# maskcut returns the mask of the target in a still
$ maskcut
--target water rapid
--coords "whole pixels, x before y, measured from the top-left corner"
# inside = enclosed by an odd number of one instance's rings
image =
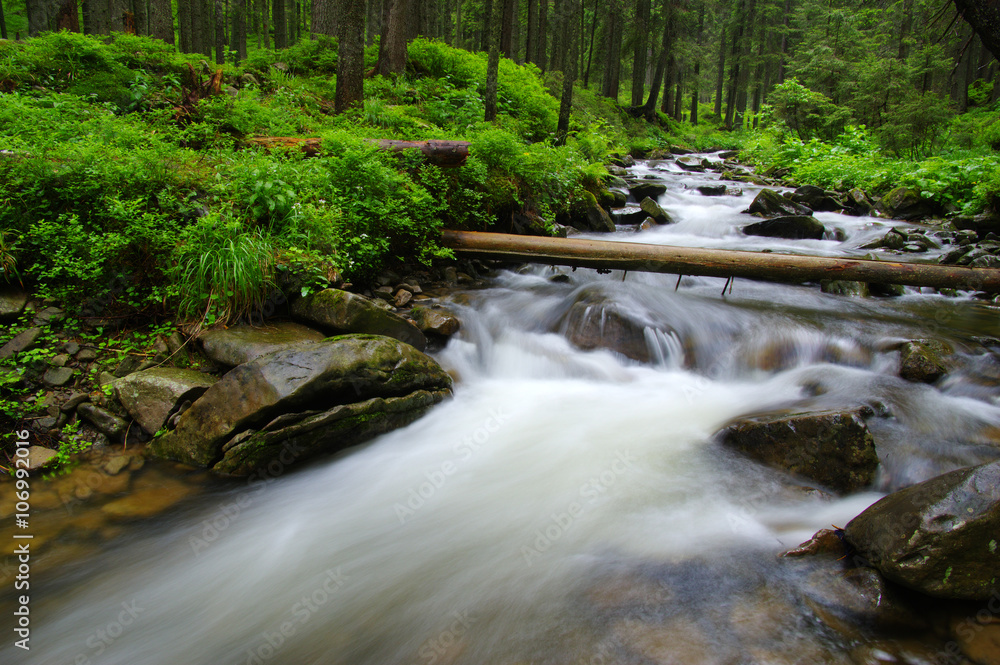
[[[998,456],[985,434],[1000,425],[997,361],[975,339],[999,333],[995,311],[969,297],[949,298],[916,290],[890,300],[825,295],[815,286],[785,286],[740,280],[723,296],[721,279],[534,268],[492,276],[487,288],[456,295],[450,306],[460,314],[464,330],[435,356],[457,379],[454,397],[411,426],[272,482],[216,488],[171,515],[133,527],[91,559],[48,575],[33,592],[33,648],[30,657],[8,646],[0,649],[2,663],[144,665],[187,663],[405,664],[853,662],[858,644],[817,619],[817,569],[811,562],[778,560],[774,554],[805,540],[819,529],[847,522],[884,493],[941,472]],[[882,464],[875,490],[841,498],[743,458],[712,439],[721,426],[742,415],[788,409],[848,408],[870,406]],[[622,229],[617,240],[829,254],[859,254],[861,245],[889,228],[882,220],[822,214],[841,239],[798,241],[742,237],[752,185],[736,196],[708,199],[690,188],[709,177],[643,165],[635,169],[671,185],[659,201],[679,222],[641,235]],[[913,384],[897,377],[895,341],[930,337],[949,340],[964,364],[939,385]],[[641,324],[632,355],[603,347],[601,336],[623,318]]]

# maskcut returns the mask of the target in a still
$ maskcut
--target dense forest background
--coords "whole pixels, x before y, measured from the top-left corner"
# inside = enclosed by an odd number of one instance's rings
[[[1000,65],[949,0],[380,0],[27,0],[24,5],[8,5],[3,23],[4,37],[62,29],[97,35],[126,32],[157,37],[186,53],[199,53],[219,64],[246,59],[248,48],[280,49],[321,36],[363,38],[366,46],[380,41],[379,74],[403,71],[406,42],[421,35],[470,51],[487,51],[495,28],[500,55],[520,63],[533,63],[542,71],[568,72],[581,84],[652,117],[655,109],[678,121],[722,123],[725,127],[757,126],[769,111],[782,117],[800,136],[833,138],[849,124],[866,125],[892,152],[918,154],[932,150],[950,116],[995,102],[1000,96]]]

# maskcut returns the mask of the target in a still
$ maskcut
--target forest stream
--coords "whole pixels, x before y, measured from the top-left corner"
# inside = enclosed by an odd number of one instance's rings
[[[445,299],[464,327],[435,357],[456,379],[454,396],[408,427],[258,486],[198,478],[199,495],[150,520],[129,522],[83,556],[32,578],[32,651],[0,648],[0,663],[125,665],[262,663],[391,665],[887,663],[932,663],[948,641],[933,606],[903,603],[891,622],[864,619],[834,559],[778,557],[824,528],[841,527],[884,494],[957,468],[1000,458],[1000,366],[995,345],[1000,329],[996,308],[965,293],[953,298],[911,287],[900,297],[858,297],[823,293],[818,285],[784,285],[739,279],[724,290],[724,279],[527,266],[491,275],[486,288],[455,292]],[[638,233],[626,226],[604,240],[836,256],[865,256],[864,245],[905,223],[816,212],[828,232],[824,240],[788,240],[743,235],[740,229],[756,219],[744,213],[760,187],[744,184],[719,197],[702,196],[694,187],[719,182],[714,173],[687,173],[672,162],[640,162],[631,173],[669,186],[658,202],[677,222]],[[872,489],[840,496],[744,457],[714,437],[723,426],[747,414],[868,407],[880,464]],[[900,379],[898,342],[927,338],[952,347],[952,371],[932,385]],[[610,337],[622,319],[640,326],[643,336],[631,353]],[[166,474],[167,464],[148,461],[142,473]],[[81,518],[67,509],[56,513],[66,522]]]

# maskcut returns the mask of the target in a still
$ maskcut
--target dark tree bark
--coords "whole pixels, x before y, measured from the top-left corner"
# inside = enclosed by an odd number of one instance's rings
[[[564,23],[565,19],[563,5],[570,0],[553,0],[552,10],[552,15],[550,21],[550,31],[552,35],[549,57],[549,69],[555,71],[563,71],[563,57],[565,49],[564,43],[566,36]]]
[[[738,0],[737,8],[733,17],[733,24],[734,28],[731,48],[732,62],[724,123],[726,127],[733,128],[739,97],[740,84],[742,80],[743,71],[743,60],[744,24],[746,19],[745,0]]]
[[[384,46],[380,50],[380,55],[376,72],[384,76],[403,74],[405,70],[407,51],[407,18],[410,13],[410,0],[391,0],[388,18],[383,33]]]
[[[535,62],[537,48],[538,14],[538,0],[528,0],[527,9],[527,21],[525,47],[525,62],[530,63]]]
[[[701,49],[704,35],[705,5],[701,4],[699,14],[698,27],[696,37],[697,48],[693,68],[693,79],[691,89],[690,121],[692,125],[698,125],[698,112],[701,62],[700,61]]]
[[[175,38],[171,4],[170,0],[150,0],[149,9],[149,30],[151,35],[169,44],[175,44]]]
[[[1000,0],[953,0],[956,8],[965,21],[972,27],[979,36],[983,45],[1000,61]]]
[[[576,13],[580,11],[580,0],[563,0],[564,20],[562,24],[566,27],[565,42],[569,51],[566,55],[565,60],[566,65],[563,71],[563,83],[558,123],[556,135],[556,145],[565,145],[568,136],[570,115],[572,103],[573,87],[576,76],[577,51],[579,47],[576,31],[578,18]]]
[[[338,0],[312,0],[311,15],[311,26],[310,31],[312,35],[324,35],[332,37],[338,35]],[[363,27],[363,21],[364,17],[362,17],[362,35],[364,32]]]
[[[225,20],[223,0],[215,0],[215,63],[221,65],[225,63],[226,40],[225,39]]]
[[[288,47],[287,30],[287,22],[285,0],[273,0],[272,5],[272,19],[274,31],[274,46],[276,50]]]
[[[677,71],[677,64],[675,55],[671,53],[668,59],[663,81],[663,85],[662,102],[660,108],[661,112],[669,116],[672,116],[674,102],[673,87]]]
[[[719,55],[716,76],[714,111],[715,116],[722,118],[724,86],[724,77],[726,60],[727,44],[726,38],[727,32],[724,22],[722,23],[720,34],[720,40]]]
[[[549,0],[539,0],[539,11],[537,40],[537,49],[534,62],[543,72],[546,71],[547,50],[548,28],[548,12]]]
[[[650,16],[650,0],[637,0],[635,21],[636,35],[633,58],[632,92],[631,105],[636,106],[641,105],[644,97],[644,85],[646,76],[647,64],[648,39]]]
[[[353,106],[363,103],[364,59],[364,36],[365,0],[339,0],[339,9],[337,18],[338,30],[338,48],[337,75],[335,98],[335,112],[342,112]]]
[[[494,14],[494,2],[503,2],[503,0],[484,0],[480,34],[480,51],[489,52],[490,42],[491,27]]]
[[[487,73],[484,99],[485,111],[485,122],[495,122],[497,115],[497,101],[498,73],[502,36],[502,25],[504,13],[504,0],[498,0],[493,3],[493,12],[491,16],[485,17],[489,40]]]
[[[672,32],[674,27],[673,10],[672,4],[677,0],[664,0],[662,7],[662,13],[664,21],[660,53],[658,57],[653,80],[646,103],[636,111],[650,120],[654,120],[658,95],[663,82],[672,44]]]
[[[620,90],[620,75],[621,59],[622,23],[623,5],[622,0],[610,0],[607,4],[607,11],[605,29],[605,43],[604,47],[605,59],[605,69],[602,81],[601,95],[617,101]]]
[[[246,10],[246,0],[231,0],[231,17],[230,50],[235,52],[235,64],[247,58],[247,33]]]
[[[784,5],[783,29],[781,34],[780,55],[778,70],[778,83],[784,83],[786,76],[786,69],[789,39],[788,35],[790,27],[790,20],[792,0],[785,0]]]
[[[513,34],[516,0],[494,0],[503,5],[503,11],[501,19],[500,51],[503,56],[509,59],[514,59],[514,47]]]
[[[589,43],[587,53],[586,66],[584,80],[584,87],[588,89],[590,76],[597,22],[598,20],[598,9],[599,3],[595,1],[595,2],[592,14],[592,19]]]
[[[6,21],[3,7],[2,0],[0,0],[0,39],[8,39]]]
[[[107,0],[90,0],[84,5],[85,15],[85,20],[84,24],[86,34],[98,35],[109,34],[111,27],[111,19],[110,15],[111,7]],[[30,33],[30,16],[29,18],[29,35]]]

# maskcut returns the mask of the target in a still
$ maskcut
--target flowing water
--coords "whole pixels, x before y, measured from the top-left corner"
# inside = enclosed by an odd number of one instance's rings
[[[415,424],[273,482],[213,488],[169,515],[136,524],[81,564],[62,566],[32,582],[32,652],[0,647],[1,662],[145,665],[186,663],[507,664],[870,662],[865,653],[882,653],[907,663],[905,649],[934,652],[936,643],[907,642],[868,628],[846,629],[828,616],[830,588],[839,584],[819,563],[775,557],[820,529],[847,522],[885,492],[951,469],[998,457],[1000,365],[980,337],[999,334],[996,309],[969,296],[950,298],[914,290],[892,300],[826,295],[816,285],[788,286],[740,280],[723,296],[723,279],[534,268],[494,275],[486,288],[456,295],[451,305],[463,319],[463,330],[436,358],[457,377],[455,396]],[[882,465],[873,491],[839,498],[738,456],[712,440],[719,428],[741,415],[786,409],[851,408],[869,405]],[[886,221],[820,213],[840,240],[801,241],[746,237],[738,229],[753,219],[741,214],[757,191],[751,185],[739,196],[707,198],[688,188],[714,177],[643,164],[634,169],[671,185],[659,201],[679,222],[638,235],[622,229],[616,240],[835,255],[865,253],[858,247],[888,231]],[[957,368],[935,387],[898,379],[896,341],[930,337],[955,346]],[[614,318],[638,322],[643,332],[630,357],[601,347]],[[580,349],[578,330],[587,328],[591,343]]]

